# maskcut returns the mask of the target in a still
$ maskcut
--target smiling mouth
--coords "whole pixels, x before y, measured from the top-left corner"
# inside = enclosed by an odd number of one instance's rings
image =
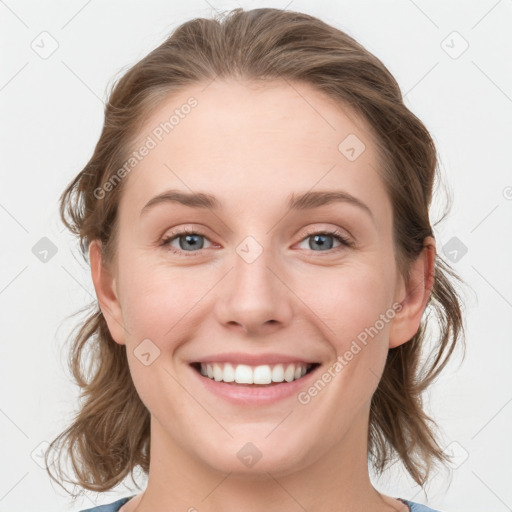
[[[286,384],[301,379],[316,369],[321,363],[314,363],[310,364],[302,363],[282,363],[270,365],[264,365],[252,366],[243,364],[221,363],[203,363],[197,362],[190,365],[193,368],[204,378],[236,386],[265,387],[275,386],[281,384]]]

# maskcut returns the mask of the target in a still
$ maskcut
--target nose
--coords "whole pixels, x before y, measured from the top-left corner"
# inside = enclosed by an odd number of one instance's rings
[[[264,250],[254,261],[250,262],[237,254],[234,255],[234,267],[220,284],[218,291],[215,307],[217,319],[224,327],[241,330],[248,335],[254,336],[268,334],[289,324],[293,311],[293,293],[287,285],[285,273],[281,266],[271,256],[270,251]]]

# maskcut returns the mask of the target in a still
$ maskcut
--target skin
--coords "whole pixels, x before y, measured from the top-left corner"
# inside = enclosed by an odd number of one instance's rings
[[[98,241],[90,245],[91,273],[100,305],[115,343],[125,344],[133,382],[151,417],[151,464],[146,490],[122,506],[121,512],[196,510],[210,512],[306,510],[314,512],[338,510],[375,512],[408,510],[404,504],[377,491],[368,479],[367,440],[370,401],[382,374],[388,349],[407,342],[416,333],[431,289],[435,254],[435,239],[425,239],[426,247],[411,267],[411,279],[406,282],[398,271],[392,239],[392,206],[378,172],[379,157],[369,125],[308,85],[277,81],[262,88],[247,82],[216,81],[191,87],[165,100],[140,132],[140,141],[193,95],[199,103],[127,176],[119,207],[118,257],[111,266],[102,260]],[[403,307],[308,405],[301,405],[295,395],[270,405],[255,407],[236,406],[204,390],[188,363],[205,355],[231,351],[254,354],[278,352],[321,362],[320,374],[349,349],[352,340],[398,302]],[[305,211],[287,212],[286,203],[291,191],[344,190],[367,204],[373,216],[349,203],[334,203]],[[223,204],[219,212],[166,202],[140,213],[151,198],[169,188],[213,194]],[[185,227],[202,229],[204,247],[199,252],[182,240],[185,248],[177,255],[159,243],[168,235]],[[322,233],[335,227],[355,245],[342,247],[334,237],[324,239],[333,249],[321,251],[306,230]],[[355,134],[367,147],[355,161],[349,161],[337,148],[346,135]],[[250,264],[235,251],[247,236],[253,236],[264,252]],[[148,367],[135,356],[134,349],[148,337],[161,353]],[[257,446],[263,457],[250,468],[241,463],[236,453],[249,441]],[[171,245],[179,251],[179,237]]]

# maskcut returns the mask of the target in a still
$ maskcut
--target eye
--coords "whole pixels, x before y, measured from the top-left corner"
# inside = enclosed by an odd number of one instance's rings
[[[316,252],[331,252],[339,250],[345,247],[352,247],[353,243],[346,238],[342,233],[337,230],[326,230],[322,231],[312,231],[307,234],[306,238],[302,239],[302,243],[309,239],[310,240],[307,248]],[[338,247],[333,247],[333,242],[329,239],[336,239],[339,243]]]
[[[185,228],[181,230],[170,234],[161,241],[160,245],[177,254],[191,256],[205,248],[204,245],[204,240],[208,240],[207,236],[196,229]],[[327,252],[331,253],[346,247],[352,247],[353,243],[337,230],[325,230],[321,231],[312,231],[308,232],[306,237],[300,242],[303,243],[307,240],[310,239],[307,249],[316,252]],[[334,248],[331,239],[335,240],[340,244]]]
[[[161,245],[167,247],[170,251],[178,254],[190,252],[197,252],[204,248],[204,240],[207,236],[196,230],[186,228],[180,231],[172,233],[164,238],[161,242]],[[178,247],[171,245],[177,241]]]

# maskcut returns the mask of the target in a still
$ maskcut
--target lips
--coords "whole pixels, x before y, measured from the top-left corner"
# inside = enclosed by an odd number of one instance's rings
[[[276,353],[258,354],[247,354],[230,352],[201,357],[202,358],[190,362],[195,364],[200,363],[223,363],[228,362],[233,365],[242,364],[250,366],[283,364],[287,363],[308,364],[315,364],[319,362],[311,358],[311,360],[289,355]]]
[[[214,381],[236,385],[267,386],[283,383],[289,383],[300,379],[317,367],[319,363],[284,354],[257,354],[224,353],[204,357],[199,361],[190,364],[201,376]]]
[[[201,396],[201,389],[212,395],[222,398],[226,402],[238,407],[253,407],[270,406],[282,400],[295,399],[302,390],[309,386],[319,371],[320,363],[307,364],[303,363],[279,363],[275,365],[260,365],[254,366],[241,364],[237,365],[225,361],[213,363],[190,363],[189,366],[195,378],[192,382],[197,382],[200,387],[196,388],[197,396]],[[293,374],[292,380],[281,380],[280,369],[275,370],[279,365],[283,366],[283,379],[286,366],[291,366],[297,373]],[[236,371],[241,365],[240,376],[241,384],[235,381],[236,373],[230,375],[225,373],[228,364]],[[266,384],[258,384],[254,382],[267,382],[270,373],[271,382]],[[273,376],[281,382],[271,381]],[[228,380],[234,379],[230,382],[224,382],[224,377]],[[288,379],[290,379],[292,370],[289,370]],[[249,383],[252,377],[253,384]],[[305,368],[306,373],[302,375]]]
[[[272,353],[262,354],[246,354],[233,352],[205,356],[198,360],[189,362],[189,366],[193,369],[204,389],[238,406],[246,407],[268,405],[292,396],[297,393],[310,382],[321,363],[314,360],[285,354]]]

